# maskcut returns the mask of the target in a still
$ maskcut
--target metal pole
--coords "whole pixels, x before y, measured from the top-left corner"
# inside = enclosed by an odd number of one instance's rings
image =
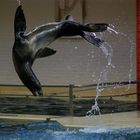
[[[140,0],[137,0],[137,7],[136,5],[137,9],[137,50],[136,48],[137,52],[137,57],[136,55],[137,63],[137,80],[140,81]],[[138,81],[137,86],[137,108],[140,112],[140,84]]]
[[[74,115],[73,102],[73,85],[69,85],[69,107],[70,115],[73,116]]]

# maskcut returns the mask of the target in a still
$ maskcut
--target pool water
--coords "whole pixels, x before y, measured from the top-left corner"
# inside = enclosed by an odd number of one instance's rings
[[[0,140],[140,140],[140,128],[129,128],[117,129],[113,129],[106,127],[101,126],[99,127],[87,128],[76,130],[66,130],[65,128],[55,121],[49,121],[51,122],[41,123],[36,123],[28,124],[20,126],[9,126],[1,125],[0,128]]]

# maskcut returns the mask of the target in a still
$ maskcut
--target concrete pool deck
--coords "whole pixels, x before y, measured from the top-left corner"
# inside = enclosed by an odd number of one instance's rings
[[[64,126],[64,127],[69,128],[84,128],[88,127],[103,126],[115,128],[134,128],[139,127],[140,129],[140,111],[132,111],[134,112],[130,112],[116,113],[110,114],[98,115],[90,117],[79,117],[63,116],[59,116],[41,115],[32,115],[18,114],[14,114],[0,113],[0,119],[11,120],[16,120],[37,121],[45,121],[50,119],[51,120],[55,120]]]

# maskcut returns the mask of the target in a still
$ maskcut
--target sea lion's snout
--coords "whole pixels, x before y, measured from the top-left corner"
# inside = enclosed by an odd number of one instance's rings
[[[95,26],[97,29],[98,30],[101,32],[107,30],[107,28],[109,25],[110,24],[102,23],[98,23],[96,24],[95,25]]]
[[[92,30],[90,31],[97,32],[102,32],[106,30],[108,29],[106,28],[110,25],[106,23],[94,23],[96,24],[92,23],[88,23],[88,24],[85,25],[87,26]]]

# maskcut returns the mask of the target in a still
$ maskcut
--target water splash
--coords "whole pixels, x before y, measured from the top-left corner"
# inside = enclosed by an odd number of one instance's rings
[[[86,116],[91,116],[96,114],[96,112],[100,113],[98,114],[101,115],[101,113],[100,109],[98,105],[97,99],[98,99],[97,95],[95,99],[95,103],[96,104],[92,105],[91,110],[89,110],[86,114]]]
[[[129,43],[130,45],[129,57],[130,55],[129,60],[130,67],[128,77],[129,81],[128,79],[129,83],[129,84],[127,88],[127,92],[130,88],[132,79],[133,65],[133,52],[135,47],[133,46],[135,46],[133,41],[132,40],[127,34],[120,32],[118,32],[113,29],[109,27],[108,30],[109,31],[115,32],[116,34],[122,37],[125,37]],[[115,28],[115,27],[110,24],[111,27]]]
[[[107,29],[110,33],[114,32],[117,36],[119,33],[119,32],[113,29],[114,28],[114,25],[112,29],[111,27],[107,27]],[[112,25],[111,24],[111,26],[112,26]]]
[[[112,59],[113,51],[111,45],[106,42],[105,42],[99,47],[104,54],[106,59],[107,59],[107,63],[103,71],[101,71],[99,77],[98,82],[96,88],[96,96],[94,102],[95,102],[94,105],[92,105],[91,109],[87,112],[87,116],[91,116],[97,114],[97,111],[100,116],[101,114],[101,113],[100,109],[98,105],[98,98],[103,90],[104,90],[104,86],[102,82],[103,80],[107,79],[107,75],[110,69],[111,71],[112,67],[114,70],[115,66],[112,63]],[[130,86],[132,79],[133,63],[132,62],[134,43],[133,44],[132,39],[125,34],[117,31],[114,29],[112,28],[116,28],[112,25],[109,26],[111,27],[108,27],[107,31],[110,33],[115,33],[117,35],[122,36],[126,38],[130,44],[130,59],[129,57],[130,68],[128,77],[130,85],[129,83],[128,88],[127,90],[131,89],[130,88]]]
[[[96,88],[96,96],[94,101],[95,103],[96,104],[92,105],[91,110],[90,109],[87,113],[87,116],[91,116],[96,114],[97,112],[100,116],[101,114],[101,113],[100,109],[98,105],[98,98],[103,90],[104,90],[104,86],[102,82],[102,81],[106,79],[107,81],[107,75],[110,69],[111,70],[112,68],[116,68],[115,67],[112,63],[112,57],[113,51],[111,45],[110,45],[106,42],[104,42],[100,47],[101,51],[104,53],[106,60],[107,58],[107,63],[103,71],[101,71],[99,77],[98,82]]]
[[[129,83],[127,90],[127,92],[130,88],[131,83],[132,79],[133,65],[133,60],[132,62],[133,58],[133,55],[134,43],[130,37],[126,34],[121,32],[119,32],[113,29],[114,27],[115,28],[114,26],[110,24],[110,26],[112,26],[107,28],[109,29],[107,29],[111,34],[113,32],[118,35],[122,37],[125,37],[129,43],[130,44],[130,48],[129,57],[130,55],[129,59],[130,67],[128,77],[129,81],[128,79]],[[113,27],[112,29],[111,27],[112,27]]]
[[[100,48],[104,54],[106,58],[108,63],[107,63],[106,67],[111,66],[112,68],[116,68],[115,67],[112,63],[112,59],[113,51],[111,45],[110,45],[106,42],[102,43],[102,45],[100,47]]]
[[[129,61],[130,67],[128,77],[129,81],[128,79],[129,83],[128,86],[126,90],[127,92],[130,88],[132,79],[133,65],[133,53],[134,47],[134,43],[130,37],[128,36],[126,35],[128,34],[120,33],[119,34],[119,35],[125,37],[128,41],[130,45],[130,50],[129,54],[130,58],[129,56]]]
[[[105,42],[103,43],[101,43],[103,44],[99,47],[104,54],[106,59],[107,59],[107,63],[103,71],[101,71],[99,77],[98,82],[96,88],[96,96],[94,102],[95,102],[94,105],[92,105],[91,109],[87,112],[87,116],[91,116],[96,114],[97,112],[100,116],[101,114],[101,113],[100,109],[98,105],[98,98],[103,90],[104,90],[104,86],[102,82],[103,80],[107,79],[107,75],[110,69],[111,71],[112,67],[114,70],[115,66],[112,63],[112,58],[113,52],[112,47],[109,43]],[[115,33],[117,35],[121,34],[120,33],[114,29],[113,30],[114,26],[110,25],[112,27],[108,27],[108,29],[106,29],[110,32],[108,33]]]

